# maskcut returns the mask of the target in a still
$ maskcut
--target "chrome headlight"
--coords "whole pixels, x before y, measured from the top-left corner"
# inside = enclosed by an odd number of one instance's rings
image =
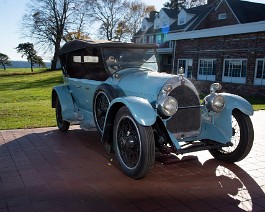
[[[218,94],[213,93],[209,95],[204,98],[204,102],[208,110],[210,110],[216,112],[221,112],[223,109],[225,105],[225,101],[223,96],[219,94]]]
[[[159,100],[158,101],[158,108],[161,113],[165,116],[171,116],[175,114],[178,108],[178,104],[176,99],[170,96],[165,96],[167,97],[162,98]]]

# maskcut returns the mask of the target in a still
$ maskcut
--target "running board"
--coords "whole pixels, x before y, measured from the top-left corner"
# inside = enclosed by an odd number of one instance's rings
[[[208,144],[207,144],[203,142],[197,142],[195,143],[189,145],[189,146],[182,149],[179,149],[175,151],[177,155],[178,154],[183,154],[193,152],[206,150],[217,149],[224,147],[229,147],[234,145],[230,142],[226,143],[228,144],[223,144],[212,142],[214,143]]]

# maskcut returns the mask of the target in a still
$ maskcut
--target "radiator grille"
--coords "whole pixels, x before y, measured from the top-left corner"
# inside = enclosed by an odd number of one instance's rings
[[[190,88],[184,85],[181,85],[177,87],[170,93],[170,96],[174,97],[178,102],[179,109],[178,110],[174,116],[167,122],[167,128],[173,133],[186,133],[200,130],[201,119],[200,110],[200,103],[198,97],[194,91]]]

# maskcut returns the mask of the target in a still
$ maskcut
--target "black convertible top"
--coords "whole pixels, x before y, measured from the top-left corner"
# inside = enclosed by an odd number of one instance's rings
[[[70,41],[64,44],[62,48],[60,50],[60,55],[64,54],[68,52],[74,51],[79,49],[83,49],[89,47],[105,47],[124,48],[158,48],[158,45],[156,44],[147,44],[131,43],[115,42],[103,40],[81,40],[75,39],[77,40]]]

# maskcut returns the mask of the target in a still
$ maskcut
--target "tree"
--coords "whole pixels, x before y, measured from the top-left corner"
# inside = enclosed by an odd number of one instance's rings
[[[24,34],[26,37],[30,37],[34,38],[37,42],[37,44],[41,45],[53,51],[53,57],[51,67],[52,71],[56,69],[56,65],[59,55],[59,51],[62,40],[64,40],[64,35],[68,34],[70,30],[71,31],[76,31],[71,29],[77,24],[75,23],[81,19],[76,19],[75,14],[80,11],[81,5],[84,1],[80,0],[32,0],[31,3],[27,4],[27,11],[23,18],[22,25],[23,30],[24,28]],[[85,20],[83,17],[83,21],[78,29],[81,30]]]
[[[179,11],[186,6],[185,5],[185,4],[187,0],[170,0],[170,1],[165,3],[164,6],[165,7],[169,9],[171,9]]]
[[[71,40],[80,39],[91,39],[88,32],[87,34],[85,31],[86,25],[88,25],[89,18],[88,14],[89,14],[88,6],[86,2],[87,1],[81,1],[77,3],[75,3],[75,10],[73,14],[73,22],[71,26],[72,27],[70,30],[67,28],[65,29],[66,33],[63,37],[63,40],[66,42]]]
[[[38,66],[41,67],[45,68],[46,66],[42,58],[43,57],[37,56],[39,55],[34,55],[32,59],[34,64],[40,65]]]
[[[22,53],[22,57],[26,56],[27,59],[31,66],[31,70],[33,73],[33,67],[36,62],[36,60],[38,56],[36,54],[36,49],[35,51],[34,46],[32,43],[26,42],[28,43],[23,43],[19,44],[16,48],[18,53]]]
[[[122,21],[119,22],[115,33],[115,37],[117,41],[123,40],[127,41],[131,39],[141,27],[143,18],[149,15],[151,11],[155,11],[155,7],[153,6],[148,6],[143,3],[136,0],[129,3],[129,5],[127,14]]]
[[[101,38],[104,38],[110,41],[115,39],[115,32],[118,25],[124,18],[127,12],[128,4],[129,3],[125,0],[86,0],[87,4],[89,8],[90,14],[88,14],[92,17],[92,21],[99,22],[100,25],[99,30]]]
[[[9,62],[9,58],[6,54],[0,53],[0,63],[3,67],[5,71],[6,69],[6,65],[11,65],[10,60]]]
[[[122,0],[86,0],[90,12],[88,17],[91,17],[93,22],[97,22],[100,24],[99,33],[101,38],[109,40],[127,41],[131,39],[132,37],[137,31],[140,28],[142,19],[146,16],[151,9],[147,6],[141,2],[136,0],[132,1]]]
[[[206,0],[186,0],[185,6],[186,8],[190,8],[200,6],[206,4]]]

